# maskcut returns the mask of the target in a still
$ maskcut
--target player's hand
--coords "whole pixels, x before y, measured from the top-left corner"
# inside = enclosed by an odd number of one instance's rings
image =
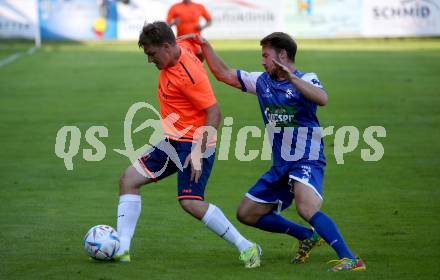
[[[188,40],[196,44],[197,45],[201,45],[207,42],[208,41],[201,36],[201,35],[193,33],[189,34],[186,34],[178,37],[177,39],[182,40]]]
[[[177,17],[175,18],[171,21],[169,25],[171,26],[176,25],[180,23],[180,19]]]
[[[293,76],[289,69],[284,65],[274,59],[272,59],[273,64],[274,62],[275,69],[279,78],[287,80],[289,80],[293,78]]]
[[[183,168],[187,168],[190,164],[191,166],[191,173],[190,182],[195,181],[197,184],[202,173],[202,164],[203,166],[202,159],[202,155],[198,152],[192,151],[187,157],[184,164]]]

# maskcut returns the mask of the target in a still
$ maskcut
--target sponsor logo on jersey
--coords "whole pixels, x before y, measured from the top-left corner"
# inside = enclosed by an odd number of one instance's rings
[[[295,117],[294,112],[287,112],[286,109],[282,108],[271,109],[268,107],[266,107],[264,113],[269,123],[278,127],[291,126],[295,123],[294,119]]]

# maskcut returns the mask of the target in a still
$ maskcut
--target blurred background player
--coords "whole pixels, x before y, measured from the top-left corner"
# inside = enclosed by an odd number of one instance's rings
[[[245,268],[259,267],[261,250],[258,245],[251,242],[242,236],[224,215],[218,207],[204,200],[204,191],[213,166],[215,155],[215,137],[208,137],[208,133],[198,132],[198,128],[211,127],[218,128],[220,121],[220,111],[205,69],[202,64],[186,46],[182,46],[177,43],[171,27],[166,22],[154,22],[144,26],[137,45],[142,48],[150,63],[154,63],[160,71],[158,90],[161,117],[166,139],[160,142],[132,165],[128,167],[120,179],[120,198],[118,208],[117,230],[120,236],[121,245],[115,260],[123,262],[130,262],[129,247],[141,210],[140,188],[144,185],[157,181],[177,172],[177,198],[181,206],[187,213],[200,220],[211,230],[230,243],[236,246],[240,253],[240,258],[245,264]],[[174,114],[178,114],[171,123],[166,121]],[[174,152],[178,156],[177,163],[172,157]]]
[[[319,245],[322,237],[336,252],[339,258],[331,271],[365,270],[365,265],[361,259],[355,257],[345,242],[336,225],[329,217],[320,210],[323,199],[322,184],[326,162],[320,126],[316,115],[317,107],[327,105],[328,97],[315,73],[302,73],[295,67],[296,43],[289,35],[281,32],[275,32],[259,41],[262,48],[262,65],[266,71],[249,73],[242,70],[229,68],[215,52],[207,41],[198,35],[192,36],[193,40],[200,44],[209,67],[213,74],[219,81],[257,96],[265,125],[271,138],[273,165],[248,191],[242,201],[237,212],[237,218],[243,223],[266,231],[291,235],[299,240],[298,252],[291,262],[303,263],[307,260],[313,247]],[[308,228],[284,218],[280,213],[292,204],[295,198],[297,213],[314,228]]]
[[[177,33],[178,37],[188,34],[200,34],[202,30],[206,28],[211,25],[212,21],[211,16],[206,9],[202,4],[196,3],[190,0],[183,0],[182,2],[174,4],[169,10],[167,16],[166,20],[170,26],[176,25]],[[197,46],[193,51],[200,60],[203,61],[202,50]],[[200,21],[201,17],[205,19],[205,24],[201,24]]]
[[[177,31],[177,36],[181,36],[187,34],[200,34],[201,31],[211,25],[211,16],[206,9],[202,4],[196,3],[190,0],[183,0],[182,2],[174,4],[169,10],[167,16],[167,21],[170,26],[176,25]],[[203,25],[200,24],[200,19],[202,16],[205,20],[207,22]]]

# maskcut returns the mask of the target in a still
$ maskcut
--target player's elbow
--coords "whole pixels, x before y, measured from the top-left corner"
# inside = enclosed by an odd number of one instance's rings
[[[220,66],[216,67],[210,67],[211,71],[217,80],[218,81],[226,83],[230,78],[230,73],[229,69],[225,66]]]
[[[325,98],[321,100],[320,101],[318,104],[320,106],[326,106],[328,102],[328,98]]]
[[[215,77],[217,81],[223,82],[224,77],[222,75],[218,74],[214,74]]]
[[[219,127],[221,120],[221,112],[218,106],[215,107],[216,109],[214,113],[213,120],[214,118],[214,125],[217,129]]]
[[[318,99],[317,102],[318,105],[321,106],[326,106],[328,102],[328,97],[326,93],[322,94],[321,94]]]
[[[206,125],[214,127],[216,129],[218,129],[219,126],[221,121],[221,112],[219,107],[217,103],[214,104],[206,109],[205,108],[206,116]]]
[[[241,88],[241,86],[236,76],[232,75],[229,72],[226,74],[218,80],[224,83],[233,87],[240,88]]]
[[[228,73],[224,71],[219,71],[216,73],[214,73],[217,80],[218,81],[222,82],[227,83],[229,76],[228,78]]]

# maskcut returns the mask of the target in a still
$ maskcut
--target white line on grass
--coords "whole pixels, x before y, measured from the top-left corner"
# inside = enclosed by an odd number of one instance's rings
[[[0,61],[0,68],[1,68],[5,66],[10,63],[11,63],[20,57],[26,54],[29,55],[33,55],[31,54],[35,53],[36,49],[37,48],[33,47],[31,48],[25,52],[18,52],[11,55],[1,60]]]

